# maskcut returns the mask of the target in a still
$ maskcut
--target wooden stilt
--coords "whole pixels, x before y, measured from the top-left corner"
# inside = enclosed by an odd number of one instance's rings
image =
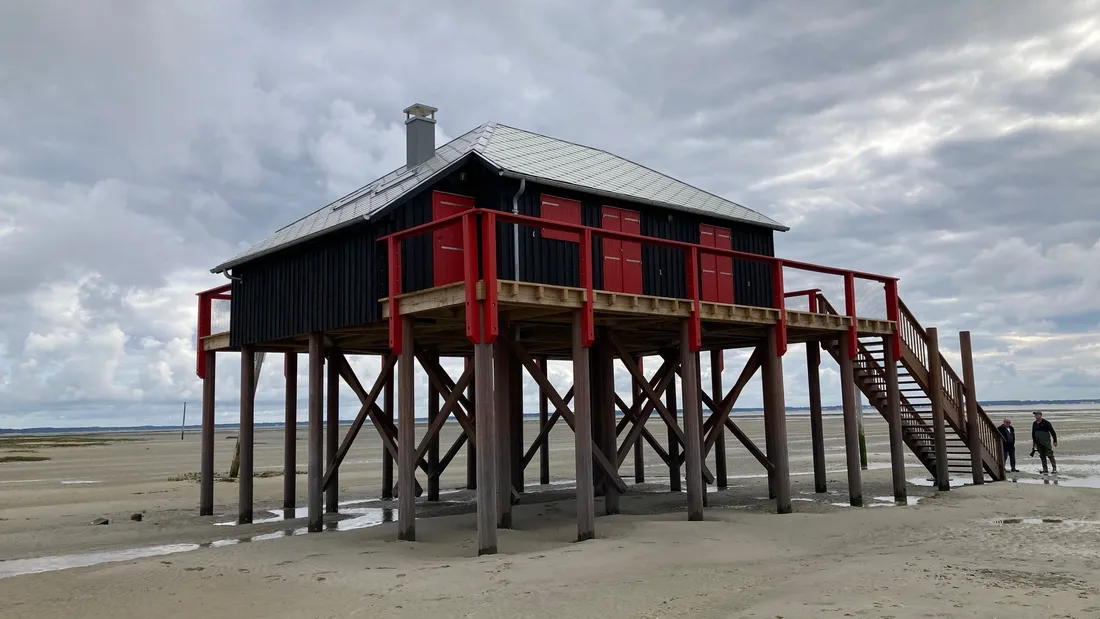
[[[670,487],[671,492],[681,492],[680,455],[680,444],[675,430],[671,426],[668,430],[668,444]],[[676,381],[675,376],[666,388],[666,407],[670,414],[672,423],[678,423],[677,394]]]
[[[435,433],[429,438],[428,457],[428,467],[434,473],[428,477],[428,501],[439,501],[439,475],[435,474],[439,464],[439,434]],[[428,415],[429,425],[433,422],[440,413],[440,392],[433,382],[429,380],[428,389]],[[429,356],[431,362],[438,365],[440,356],[434,354]]]
[[[906,449],[903,439],[903,432],[901,414],[900,391],[898,378],[897,363],[894,359],[894,339],[890,336],[883,336],[885,386],[887,405],[889,438],[891,453],[892,480],[895,502],[907,503],[907,493],[905,469],[905,457]]]
[[[618,463],[617,454],[616,412],[614,369],[614,357],[610,346],[605,341],[598,344],[600,350],[596,372],[599,379],[597,383],[599,390],[595,397],[599,405],[596,413],[601,417],[600,428],[601,432],[600,445],[606,458],[613,463]],[[620,514],[620,498],[618,490],[607,476],[604,476],[603,488],[605,515]]]
[[[395,378],[394,368],[390,368],[386,373],[388,377],[383,390],[383,422],[390,426],[394,426],[395,396],[394,398]],[[392,500],[394,487],[394,457],[385,447],[382,453],[382,484],[381,499],[386,500]]]
[[[946,440],[945,418],[943,400],[943,380],[942,367],[938,343],[938,329],[930,326],[926,330],[927,338],[929,371],[928,379],[934,430],[934,442],[936,461],[936,484],[939,491],[950,491],[950,484]]]
[[[250,345],[243,345],[241,349],[241,393],[239,439],[240,451],[238,524],[252,523],[253,518],[254,452],[254,410],[255,394],[254,387],[256,380],[254,347]]]
[[[984,467],[982,460],[982,446],[979,431],[980,420],[978,414],[978,402],[975,392],[975,381],[971,337],[970,331],[963,331],[959,333],[960,341],[960,349],[964,380],[967,436],[967,440],[971,455],[972,478],[975,485],[985,484]]]
[[[776,343],[778,327],[769,327],[765,355],[763,378],[770,396],[764,401],[772,408],[768,412],[770,423],[769,433],[772,437],[772,452],[770,459],[774,467],[775,491],[778,513],[783,515],[792,511],[785,406],[785,396],[782,357],[779,356]]]
[[[309,335],[308,354],[308,465],[307,478],[308,532],[320,532],[323,527],[322,499],[323,489],[322,481],[324,472],[322,447],[323,443],[323,408],[324,352],[323,333],[314,332]]]
[[[702,357],[701,353],[695,352],[695,364],[696,376],[694,380],[697,417],[700,430],[700,449],[701,469],[705,467],[707,452],[705,445],[705,437],[703,431],[703,419],[701,398],[704,392],[702,386],[701,361]],[[704,474],[702,485],[702,502],[704,508],[709,507],[709,483],[713,481],[713,477],[709,482]]]
[[[814,341],[806,343],[810,419],[814,474],[815,492],[820,493],[827,493],[827,480],[824,441],[823,418],[821,399],[820,376],[819,372],[821,350],[819,342]]]
[[[766,343],[762,349],[763,356],[761,363],[761,380],[762,394],[765,447],[766,460],[773,464],[768,470],[767,478],[769,499],[777,499],[776,471],[774,465],[774,460],[776,453],[774,445],[775,433],[773,429],[775,404],[772,400],[774,396],[774,390],[770,388],[768,364],[768,354]]]
[[[701,413],[699,375],[697,367],[698,355],[690,350],[689,321],[682,321],[680,332],[681,366],[684,429],[688,519],[694,521],[703,519],[703,495]]]
[[[549,444],[549,440],[543,440],[539,447],[539,467],[540,485],[546,485],[550,483]],[[539,425],[540,435],[544,432],[549,420],[549,402],[547,396],[539,389]],[[546,374],[548,360],[544,357],[537,360],[541,371]]]
[[[414,374],[415,364],[413,330],[413,320],[402,316],[401,352],[398,361],[398,540],[415,541],[416,462],[415,457],[416,444],[415,439],[415,391]]]
[[[518,493],[524,493],[523,436],[523,427],[524,423],[523,414],[523,378],[524,374],[522,365],[512,358],[509,364],[509,399],[510,425],[509,454],[511,487]]]
[[[494,373],[493,344],[479,343],[474,346],[476,421],[476,437],[478,462],[476,467],[478,542],[478,555],[495,554],[497,550],[497,524],[498,518],[496,473],[494,444],[494,406],[493,385]]]
[[[203,380],[202,422],[201,440],[200,485],[200,516],[208,516],[213,515],[214,466],[215,404],[216,390],[215,386],[216,366],[216,353],[212,351],[205,351],[205,374]]]
[[[848,340],[851,336],[846,332],[840,336],[841,344],[840,348],[841,352],[839,363],[843,410],[843,424],[845,439],[846,463],[850,500],[851,506],[863,506],[861,469],[858,430],[856,391],[857,387],[855,383],[853,361],[846,352],[849,348]]]
[[[591,418],[591,397],[589,381],[589,349],[582,346],[582,313],[574,310],[573,319],[572,341],[574,388],[574,418],[577,507],[578,541],[584,541],[595,537],[595,515],[593,487]]]
[[[725,444],[725,427],[723,425],[715,428],[716,435],[714,439],[715,465],[717,488],[721,490],[728,487],[727,458]],[[712,396],[715,402],[721,402],[725,395],[722,384],[723,350],[715,350],[710,353],[711,380]]]
[[[298,376],[297,353],[284,353],[285,394],[284,435],[284,466],[283,471],[284,479],[283,506],[284,510],[291,510],[291,515],[296,506],[296,440],[297,418],[297,380]]]
[[[329,350],[326,391],[327,401],[326,446],[326,459],[327,465],[331,471],[329,484],[325,489],[325,513],[338,513],[339,486],[338,468],[335,460],[340,441],[339,430],[339,400],[340,376],[337,362],[334,355],[337,351]]]
[[[640,484],[645,483],[645,470],[643,446],[643,442],[639,440],[635,440],[633,449],[635,474],[635,483]],[[642,399],[642,391],[636,380],[631,377],[632,393],[632,409],[640,411]],[[634,358],[635,363],[641,370],[643,366],[643,358],[639,356]]]
[[[510,437],[510,425],[512,414],[510,393],[510,371],[509,366],[512,362],[510,351],[503,338],[499,338],[493,345],[493,357],[494,363],[493,380],[495,405],[494,409],[495,433],[495,455],[497,491],[497,527],[508,529],[512,526],[511,474]],[[500,332],[506,332],[503,327]]]
[[[472,490],[477,489],[477,447],[474,440],[471,438],[467,440],[467,479],[466,488]],[[471,402],[470,413],[471,421],[476,424],[476,411],[477,407],[476,400],[476,380],[474,385],[467,390],[467,399]],[[474,356],[467,356],[464,361],[466,367],[475,364]]]

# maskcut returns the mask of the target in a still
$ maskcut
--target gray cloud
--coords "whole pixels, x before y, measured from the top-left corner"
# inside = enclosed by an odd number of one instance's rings
[[[54,0],[0,5],[0,57],[18,59],[0,68],[0,426],[96,423],[172,423],[183,400],[199,402],[193,352],[195,291],[226,281],[205,270],[300,216],[400,165],[404,156],[401,108],[417,100],[440,107],[440,141],[491,119],[610,150],[767,213],[794,228],[776,240],[786,257],[898,275],[903,296],[924,324],[939,326],[947,356],[957,355],[957,329],[973,329],[981,393],[986,398],[1095,397],[1100,371],[1100,214],[1096,208],[1100,95],[1100,2],[1000,4],[975,0],[928,9],[912,4],[738,2],[528,2],[402,3],[329,1],[320,9],[289,2],[97,3],[93,6]],[[274,357],[265,364],[258,409],[273,420],[281,417],[281,361]],[[220,420],[232,421],[239,378],[233,354],[219,363]],[[789,404],[805,404],[805,363],[798,346],[785,360]],[[788,273],[790,285],[820,285],[837,304],[843,299],[839,280]],[[861,312],[882,314],[881,287],[861,283],[857,297]],[[731,386],[747,354],[729,352],[725,383]],[[825,362],[826,403],[838,402],[835,371]],[[360,360],[364,383],[377,371],[377,360]],[[746,405],[759,405],[757,381],[744,392]],[[568,366],[555,366],[554,380],[566,390]],[[346,391],[347,416],[356,409]]]

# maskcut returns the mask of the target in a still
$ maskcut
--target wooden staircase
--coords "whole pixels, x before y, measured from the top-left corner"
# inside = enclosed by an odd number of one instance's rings
[[[901,332],[901,358],[898,369],[903,440],[934,478],[936,471],[935,443],[931,407],[927,335],[908,308],[899,300],[899,328]],[[948,476],[972,479],[971,458],[964,400],[965,385],[941,354],[942,395],[947,443]],[[872,405],[888,420],[887,399],[885,385],[885,358],[884,341],[879,337],[859,339],[858,354],[853,363],[856,384]],[[1001,437],[995,425],[978,404],[978,432],[983,468],[987,480],[998,481],[1005,479]],[[838,361],[842,352],[840,340],[822,341],[822,348]],[[819,293],[817,302],[821,312],[835,314],[839,312]]]

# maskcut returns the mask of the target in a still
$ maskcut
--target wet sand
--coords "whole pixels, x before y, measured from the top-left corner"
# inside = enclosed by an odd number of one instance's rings
[[[970,617],[1100,617],[1100,413],[1048,413],[1060,434],[1058,479],[1040,478],[1038,460],[1027,457],[1029,414],[1013,413],[1021,439],[1016,481],[935,492],[915,458],[909,457],[910,506],[893,506],[885,425],[878,416],[866,415],[870,469],[863,473],[868,508],[848,508],[840,418],[826,417],[830,493],[814,495],[808,417],[789,417],[794,514],[775,516],[762,468],[728,435],[730,489],[709,492],[705,522],[686,522],[686,495],[668,493],[668,469],[647,452],[647,483],[622,497],[622,515],[597,518],[597,539],[577,545],[571,483],[573,472],[572,436],[564,425],[551,433],[551,487],[538,487],[538,458],[526,470],[527,493],[514,509],[515,530],[501,530],[499,555],[477,558],[472,492],[464,489],[466,453],[462,450],[442,479],[443,503],[430,505],[420,498],[416,543],[396,542],[395,503],[379,501],[381,446],[372,428],[365,427],[340,473],[342,514],[329,517],[331,531],[305,535],[305,519],[282,520],[282,431],[256,431],[256,470],[255,491],[257,524],[235,526],[236,483],[216,483],[214,518],[197,517],[198,483],[187,478],[199,465],[199,433],[114,434],[15,445],[0,438],[0,457],[50,457],[45,461],[0,463],[0,617],[266,617],[581,617],[614,614],[626,617]],[[218,432],[216,470],[228,471],[235,432]],[[760,418],[738,418],[738,423],[762,446]],[[305,471],[305,431],[299,429],[298,468]],[[305,474],[297,475],[298,506],[305,504]],[[449,423],[441,445],[445,452],[458,432]],[[628,457],[621,472],[632,483],[633,458]],[[537,430],[528,422],[524,433],[528,444]],[[660,439],[666,432],[651,421],[651,428]]]

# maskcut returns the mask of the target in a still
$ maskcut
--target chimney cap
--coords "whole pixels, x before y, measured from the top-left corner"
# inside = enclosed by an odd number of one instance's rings
[[[437,108],[427,105],[419,103],[416,103],[404,109],[403,112],[407,114],[406,123],[415,118],[416,118],[435,122],[434,115],[438,110]]]

